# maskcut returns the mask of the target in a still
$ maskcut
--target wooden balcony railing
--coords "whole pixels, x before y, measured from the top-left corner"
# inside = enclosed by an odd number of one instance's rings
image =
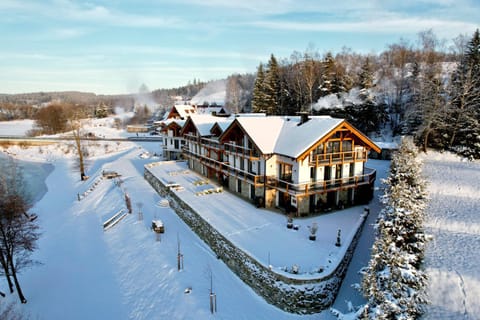
[[[244,157],[247,157],[251,159],[258,159],[260,155],[259,155],[257,151],[253,149],[230,143],[225,143],[224,142],[223,147],[226,153],[232,153],[236,155],[240,155]]]
[[[361,185],[374,183],[373,182],[376,178],[376,171],[373,169],[365,168],[366,173],[362,175],[351,176],[335,179],[313,182],[309,182],[297,184],[281,180],[274,176],[267,176],[267,186],[277,189],[280,189],[293,195],[305,195],[339,189],[354,187]]]
[[[326,165],[330,165],[348,162],[363,161],[367,160],[367,150],[359,150],[357,151],[348,151],[332,153],[318,154],[313,154],[313,156],[310,160],[310,165],[321,166]]]
[[[231,166],[229,162],[219,161],[191,151],[186,148],[183,150],[186,157],[190,157],[199,161],[203,164],[213,169],[218,172],[228,175],[233,175],[244,179],[257,186],[259,185],[263,185],[264,181],[264,176],[253,173]]]

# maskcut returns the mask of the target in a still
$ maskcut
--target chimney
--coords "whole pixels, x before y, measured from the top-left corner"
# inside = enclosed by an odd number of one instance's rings
[[[299,126],[305,123],[309,120],[311,119],[307,116],[309,115],[308,112],[297,112],[297,113],[300,117],[300,122],[298,123],[298,127]]]

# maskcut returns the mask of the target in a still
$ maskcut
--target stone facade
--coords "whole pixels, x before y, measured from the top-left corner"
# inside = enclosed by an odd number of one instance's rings
[[[215,229],[172,191],[165,187],[145,166],[144,177],[160,195],[169,199],[171,207],[177,214],[215,253],[238,277],[269,303],[285,311],[300,314],[308,314],[317,313],[327,308],[332,304],[339,289],[361,232],[363,224],[358,230],[343,259],[334,272],[327,276],[315,279],[302,280],[288,277],[276,273],[264,266],[237,247]]]

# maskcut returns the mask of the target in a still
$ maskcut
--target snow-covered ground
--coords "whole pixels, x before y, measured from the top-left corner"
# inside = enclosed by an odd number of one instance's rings
[[[333,272],[340,262],[362,221],[363,206],[358,206],[315,217],[294,219],[294,224],[298,226],[298,230],[286,229],[286,214],[269,210],[257,209],[252,202],[240,198],[229,192],[214,192],[203,195],[202,190],[216,190],[220,187],[188,169],[186,162],[161,162],[160,165],[154,166],[149,169],[160,181],[178,184],[182,188],[178,191],[174,191],[177,195],[229,240],[265,266],[271,266],[273,271],[290,277],[303,279],[324,277]],[[316,241],[308,241],[310,225],[317,224],[318,228]],[[344,245],[336,247],[337,230],[341,230],[341,238]],[[299,266],[299,272],[295,275],[290,272],[293,265]],[[199,180],[206,184],[195,185]],[[317,272],[321,267],[322,273]]]
[[[44,194],[31,211],[38,214],[42,235],[39,241],[39,248],[33,256],[44,264],[25,271],[19,276],[29,303],[17,306],[36,319],[267,319],[333,319],[328,310],[320,314],[303,316],[286,313],[268,304],[233,274],[228,268],[183,222],[170,208],[159,205],[160,197],[143,178],[143,165],[160,159],[148,155],[161,152],[161,146],[156,142],[102,142],[89,145],[88,181],[80,183],[78,172],[74,169],[75,151],[55,145],[29,148],[11,147],[8,152],[18,159],[38,162],[39,167],[49,163],[45,185],[37,191]],[[352,300],[354,294],[350,284],[358,281],[355,275],[359,268],[367,261],[372,231],[368,224],[360,241],[367,236],[367,248],[362,248],[356,253],[346,278],[351,283],[344,283],[339,296],[343,300]],[[102,223],[125,206],[123,191],[127,191],[132,200],[134,212],[108,231],[103,231]],[[99,135],[122,136],[124,132],[111,128],[106,124],[92,122],[88,128]],[[114,170],[122,175],[122,187],[116,186],[112,180],[97,180],[103,170]],[[217,295],[218,313],[212,317],[209,310],[210,271],[213,275],[213,290]],[[166,231],[158,242],[150,228],[152,219],[160,219],[165,223]],[[384,176],[388,161],[370,161],[369,166],[377,169],[380,177]],[[184,256],[184,270],[177,272],[177,238]],[[100,181],[91,193],[78,202],[77,194],[83,194],[96,180]],[[283,217],[274,213],[270,223],[277,221],[282,225],[281,232],[285,232]],[[287,263],[274,261],[281,258],[281,253],[271,255],[272,262],[279,266]],[[306,226],[302,226],[299,232],[291,231],[291,236],[305,236]],[[144,219],[139,222],[137,213],[141,205]],[[212,195],[202,196],[206,203],[211,203]],[[308,263],[315,265],[319,263],[314,256]],[[6,287],[4,279],[0,278],[0,289]],[[369,219],[373,219],[376,213],[373,209]],[[232,212],[245,209],[232,207]],[[191,293],[185,293],[185,288],[192,288]],[[8,298],[14,302],[16,297],[12,295]],[[263,256],[263,261],[268,256],[267,251]]]
[[[27,131],[33,129],[34,125],[34,120],[15,120],[13,121],[0,121],[0,136],[23,136],[25,135]]]
[[[428,191],[431,199],[427,210],[426,231],[433,236],[433,240],[428,244],[425,257],[425,266],[429,279],[429,285],[428,292],[431,303],[428,307],[424,319],[480,319],[480,191],[480,162],[468,162],[448,153],[444,154],[431,152],[422,156],[424,164],[423,171],[428,181]]]

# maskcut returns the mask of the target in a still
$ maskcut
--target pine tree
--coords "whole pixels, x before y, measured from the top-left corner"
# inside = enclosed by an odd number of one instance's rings
[[[264,87],[265,97],[265,102],[267,105],[267,114],[272,115],[279,114],[279,105],[281,85],[280,81],[279,72],[279,68],[278,63],[276,59],[272,53],[268,65],[268,70],[265,77]]]
[[[265,75],[262,64],[260,64],[257,70],[257,74],[255,82],[253,91],[252,104],[252,112],[266,112],[268,107],[266,99],[265,88]]]
[[[478,28],[467,45],[465,53],[452,78],[451,105],[451,112],[450,117],[451,121],[450,134],[450,147],[465,156],[472,158],[480,158],[480,37]]]
[[[363,319],[416,319],[423,313],[426,300],[425,292],[426,282],[426,275],[420,268],[427,239],[422,229],[423,215],[426,201],[425,182],[419,175],[420,165],[416,158],[415,147],[410,139],[404,139],[399,151],[391,161],[391,171],[386,183],[385,195],[383,199],[384,208],[380,214],[377,226],[377,237],[373,246],[371,259],[365,271],[362,286],[364,294],[368,301],[363,314]]]
[[[362,66],[359,76],[359,81],[358,86],[362,89],[369,89],[373,87],[374,83],[374,77],[369,57],[366,57],[365,61]]]
[[[321,89],[321,95],[324,96],[331,94],[337,94],[342,92],[346,92],[350,89],[351,85],[348,84],[352,81],[346,77],[344,67],[338,64],[335,60],[331,53],[328,52],[323,62],[323,71]]]

